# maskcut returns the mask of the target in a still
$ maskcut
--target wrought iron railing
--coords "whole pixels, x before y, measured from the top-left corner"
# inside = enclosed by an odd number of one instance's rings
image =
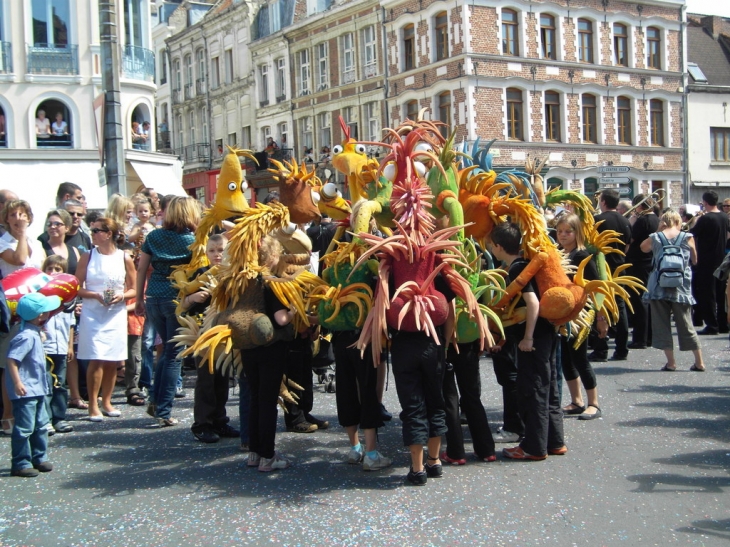
[[[342,80],[343,84],[349,84],[354,82],[356,73],[354,68],[343,72],[342,76]]]
[[[367,78],[375,77],[377,74],[377,64],[375,63],[370,63],[372,64],[365,65],[364,68],[364,77]]]
[[[72,135],[51,135],[46,138],[37,137],[36,139],[38,148],[71,148],[73,140],[72,139]]]
[[[27,45],[27,70],[29,74],[36,74],[75,75],[79,74],[78,55],[78,45],[63,45],[43,44],[37,43],[36,45]]]
[[[211,152],[211,145],[207,143],[198,143],[186,146],[181,149],[176,149],[175,153],[182,158],[186,164],[196,162],[205,162],[209,161]]]
[[[182,90],[178,89],[173,89],[171,95],[172,93],[172,100],[173,104],[178,104],[182,103]]]
[[[186,100],[192,99],[194,95],[193,94],[193,85],[194,84],[190,83],[189,84],[185,84],[184,89],[184,96]]]
[[[156,134],[156,147],[157,151],[166,151],[171,150],[171,145],[170,138],[171,136],[170,131],[158,131]]]
[[[7,42],[0,42],[0,73],[8,74],[13,72],[12,61],[12,47],[11,43]]]
[[[196,89],[196,93],[199,95],[205,94],[206,91],[205,86],[205,79],[203,78],[199,78],[201,79],[197,79],[195,85]]]
[[[124,49],[123,62],[123,73],[128,78],[153,82],[155,74],[155,57],[153,51],[138,46],[126,45]]]

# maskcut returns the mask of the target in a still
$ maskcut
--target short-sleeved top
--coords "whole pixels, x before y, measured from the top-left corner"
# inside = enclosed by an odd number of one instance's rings
[[[40,333],[40,327],[26,323],[23,329],[11,340],[7,356],[18,363],[18,370],[20,379],[26,390],[26,395],[22,397],[16,396],[11,374],[4,374],[8,395],[11,400],[49,395],[50,391],[46,374],[45,356]]]
[[[525,332],[526,322],[517,324],[504,328],[506,338],[510,341],[518,343],[524,338]],[[519,276],[529,263],[529,261],[522,258],[518,258],[512,262],[508,269],[508,285]],[[538,316],[532,338],[556,332],[555,328],[544,318]],[[540,296],[536,281],[533,276],[524,287],[521,292],[524,293],[535,293],[539,300]],[[516,306],[516,308],[523,307],[526,305],[523,298],[521,297]]]
[[[606,230],[613,230],[618,232],[621,243],[612,243],[610,246],[625,253],[626,247],[630,242],[632,232],[630,224],[627,219],[615,211],[607,211],[600,214],[595,217],[595,222],[604,221],[597,229],[600,234]],[[624,255],[617,253],[607,253],[605,259],[612,273],[617,267],[625,263]]]
[[[59,125],[59,123],[58,122],[54,122],[51,127],[52,127],[53,133],[55,135],[64,135],[66,132],[68,127],[66,122],[62,120]]]
[[[148,280],[146,291],[146,297],[176,298],[178,294],[177,290],[173,288],[169,277],[174,267],[189,263],[192,257],[189,247],[194,241],[194,235],[189,231],[179,233],[165,228],[161,228],[153,231],[148,235],[142,247],[142,252],[150,255],[153,271]]]
[[[634,268],[642,268],[647,271],[651,269],[652,257],[651,252],[645,253],[640,249],[640,245],[644,241],[653,233],[657,231],[659,223],[659,218],[654,214],[646,214],[639,216],[632,227],[632,240],[629,246],[626,257],[626,262],[631,263]]]
[[[44,118],[43,120],[36,118],[35,123],[37,130],[40,135],[46,135],[50,134],[50,122],[48,118]]]
[[[695,225],[690,231],[696,237],[697,265],[698,268],[714,270],[719,266],[724,257],[727,235],[730,230],[730,221],[725,213],[719,212],[711,212],[703,215],[698,219]]]
[[[40,242],[28,238],[28,245],[32,252],[25,264],[21,265],[13,265],[0,258],[0,272],[3,278],[7,277],[10,273],[27,267],[31,267],[40,269],[45,259],[45,252]],[[17,248],[18,241],[8,231],[0,237],[0,254],[8,249],[15,251]]]
[[[686,265],[682,286],[675,288],[664,288],[659,285],[658,280],[658,271],[655,267],[649,276],[647,284],[647,291],[643,294],[642,299],[646,301],[653,300],[661,300],[693,305],[696,303],[695,299],[692,294],[691,284],[692,276],[692,270],[690,266],[690,252],[689,241],[693,234],[685,232],[685,236],[680,246]],[[657,232],[649,236],[652,244],[652,254],[654,258],[660,255],[663,245]],[[669,244],[675,244],[677,237],[668,240]]]
[[[568,255],[571,265],[578,267],[590,254],[586,249],[579,249],[575,248]],[[590,260],[587,264],[584,270],[583,276],[586,281],[596,280],[599,278],[597,268],[594,260]],[[570,279],[573,279],[574,275],[569,275]]]
[[[73,313],[60,312],[56,314],[47,321],[44,327],[46,335],[43,345],[45,353],[49,355],[66,355],[68,351],[69,340],[71,327],[75,324],[75,318]]]

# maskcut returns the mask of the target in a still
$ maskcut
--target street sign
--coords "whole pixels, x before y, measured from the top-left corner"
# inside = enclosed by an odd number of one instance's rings
[[[609,173],[625,173],[630,171],[630,167],[624,166],[598,166],[598,174]]]
[[[628,177],[602,177],[599,181],[600,184],[622,184],[629,183],[633,180]]]
[[[631,188],[627,187],[620,187],[616,190],[618,191],[619,195],[627,195],[631,194]]]

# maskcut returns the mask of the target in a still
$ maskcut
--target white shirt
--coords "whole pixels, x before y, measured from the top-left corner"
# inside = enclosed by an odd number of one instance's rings
[[[68,127],[66,122],[62,120],[59,125],[57,121],[52,124],[53,134],[56,135],[64,135],[66,132]]]
[[[38,134],[41,135],[48,135],[50,132],[50,122],[48,118],[44,118],[43,120],[36,118],[35,122]]]
[[[36,239],[27,238],[28,244],[31,251],[31,255],[24,265],[13,265],[0,258],[0,273],[4,279],[11,273],[26,267],[32,267],[40,269],[46,257],[45,252],[40,241]],[[0,254],[9,249],[15,251],[17,248],[18,241],[8,231],[0,237]]]

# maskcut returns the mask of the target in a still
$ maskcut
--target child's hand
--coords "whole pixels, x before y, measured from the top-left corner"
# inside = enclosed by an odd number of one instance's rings
[[[202,303],[206,301],[210,297],[210,293],[206,290],[202,290],[188,296],[188,303]]]
[[[26,389],[22,382],[19,382],[14,385],[14,388],[16,396],[20,397],[24,397],[27,393]]]
[[[140,299],[136,301],[135,306],[135,314],[138,316],[144,316],[146,311],[146,308],[144,300],[140,298]]]
[[[67,359],[68,361],[72,361],[73,360],[75,356],[72,343],[71,345],[70,343],[69,346],[67,353]]]
[[[490,348],[489,346],[488,351],[493,354],[498,353],[501,351],[502,347],[503,346],[497,345],[491,347]]]

